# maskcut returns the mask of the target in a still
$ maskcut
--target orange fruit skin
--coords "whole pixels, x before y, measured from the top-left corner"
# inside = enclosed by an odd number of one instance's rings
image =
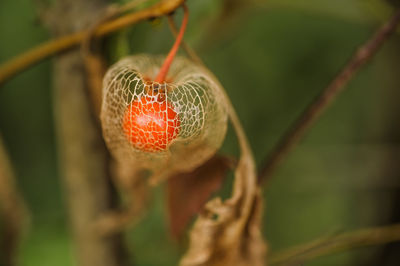
[[[155,97],[145,96],[133,101],[125,110],[123,120],[123,129],[125,136],[128,140],[136,149],[148,152],[157,152],[166,150],[169,145],[179,134],[180,121],[178,116],[172,105],[165,100],[161,101],[155,99]]]

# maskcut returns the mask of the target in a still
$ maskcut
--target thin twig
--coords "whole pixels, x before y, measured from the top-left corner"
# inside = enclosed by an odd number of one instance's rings
[[[344,233],[328,238],[320,239],[288,249],[288,250],[271,255],[269,261],[269,265],[296,265],[310,260],[314,258],[343,251],[367,246],[378,245],[387,243],[400,241],[400,224],[396,224],[387,226],[362,229],[351,232]]]
[[[183,40],[182,39],[181,46],[185,51],[192,61],[204,67],[204,64],[200,58],[192,48]],[[168,23],[171,31],[174,35],[175,37],[175,39],[178,34],[178,30],[171,14],[169,17],[168,15]]]
[[[264,162],[258,177],[260,183],[268,180],[280,162],[285,158],[289,151],[295,147],[308,129],[314,124],[323,112],[333,101],[340,92],[344,89],[347,84],[362,66],[375,55],[385,41],[395,32],[396,28],[400,21],[400,9],[398,9],[388,22],[381,27],[370,39],[357,50],[339,74],[334,79],[310,105],[305,110],[289,129],[269,156]]]
[[[154,80],[155,82],[160,83],[164,83],[171,65],[174,59],[182,41],[188,23],[189,17],[189,10],[185,4],[182,5],[184,12],[184,14],[180,29],[175,41],[171,49],[167,55],[157,75]]]
[[[18,73],[54,54],[64,51],[77,45],[83,41],[87,35],[87,30],[83,30],[63,37],[48,41],[14,58],[0,66],[0,85]],[[139,22],[143,20],[161,16],[171,13],[181,5],[185,0],[164,0],[148,8],[114,19],[99,26],[95,33],[96,37],[104,36],[120,29]]]
[[[23,199],[15,183],[15,177],[7,153],[3,144],[1,136],[0,137],[0,215],[3,222],[3,227],[1,239],[1,249],[0,251],[2,255],[0,260],[0,264],[5,265],[13,266],[17,264],[18,254],[18,250],[21,240],[22,234],[25,228],[23,226],[27,224],[29,216],[27,209]]]

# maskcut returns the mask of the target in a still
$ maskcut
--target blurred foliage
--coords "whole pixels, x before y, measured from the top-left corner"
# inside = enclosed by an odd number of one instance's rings
[[[391,203],[385,194],[393,189],[390,176],[383,176],[386,157],[391,150],[388,133],[396,119],[399,80],[397,72],[400,54],[397,48],[400,40],[397,35],[349,85],[349,89],[342,94],[311,131],[275,175],[265,192],[266,205],[264,221],[264,233],[273,251],[336,232],[380,223],[390,210]],[[338,1],[306,0],[299,1],[283,0],[257,1],[236,23],[227,25],[234,34],[217,36],[199,54],[220,79],[229,93],[246,130],[258,162],[265,157],[281,135],[299,113],[328,83],[359,44],[363,42],[392,10],[388,2],[375,0],[342,0]],[[0,88],[0,130],[3,134],[18,176],[18,182],[33,214],[33,223],[22,250],[22,265],[73,265],[73,245],[68,230],[66,209],[59,180],[60,170],[57,166],[56,142],[54,136],[52,106],[51,60],[47,60],[23,73]],[[126,238],[137,265],[175,265],[184,250],[170,239],[165,222],[164,190],[160,187],[155,189],[153,202],[149,213],[137,227],[129,231]],[[46,40],[49,36],[38,21],[33,2],[26,0],[2,0],[0,6],[0,63]],[[112,62],[127,53],[167,53],[173,39],[164,18],[158,23],[145,22],[113,35],[109,40]],[[194,48],[200,43],[208,43],[206,37],[222,7],[223,1],[198,0],[188,2],[191,13],[186,39]],[[372,248],[321,258],[307,265],[354,265],[362,256],[373,255],[378,249]],[[222,151],[231,154],[237,154],[234,136],[230,130]],[[181,15],[179,11],[175,20],[180,21]],[[229,188],[228,183],[224,191],[225,196]]]

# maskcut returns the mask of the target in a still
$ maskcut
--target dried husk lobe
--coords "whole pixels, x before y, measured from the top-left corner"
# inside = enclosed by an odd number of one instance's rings
[[[103,86],[103,99],[101,117],[104,137],[109,148],[118,162],[134,164],[141,168],[145,168],[157,172],[161,169],[174,172],[187,171],[194,169],[212,156],[221,145],[226,132],[227,122],[227,115],[218,84],[202,67],[182,57],[175,58],[170,67],[166,81],[161,83],[151,81],[157,74],[164,60],[163,56],[137,55],[124,58],[111,67],[105,75]],[[146,99],[145,105],[157,112],[161,117],[166,118],[166,123],[179,128],[171,130],[167,125],[166,130],[166,139],[171,141],[165,143],[165,149],[145,149],[150,144],[143,141],[133,146],[124,129],[124,116],[127,108],[133,103],[139,101],[144,98]],[[175,123],[170,123],[171,112],[177,113]],[[149,134],[149,142],[154,141],[155,135]],[[146,108],[139,109],[139,111],[146,112]],[[172,133],[173,139],[169,137]]]

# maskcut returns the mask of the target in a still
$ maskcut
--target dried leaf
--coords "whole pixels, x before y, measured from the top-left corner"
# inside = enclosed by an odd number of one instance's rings
[[[224,102],[219,103],[226,106],[233,126],[237,135],[241,152],[241,156],[235,172],[235,177],[233,191],[231,197],[223,202],[220,198],[214,198],[207,203],[204,210],[199,216],[194,225],[190,233],[190,242],[189,249],[179,264],[185,266],[195,266],[202,265],[213,266],[219,265],[242,266],[248,265],[257,266],[265,265],[265,261],[266,245],[263,240],[260,232],[261,214],[261,201],[260,190],[257,185],[255,163],[245,134],[233,107],[225,91],[221,91],[224,95]],[[216,78],[214,82],[218,82]]]
[[[0,265],[17,265],[19,247],[22,241],[23,234],[29,224],[29,213],[23,198],[17,186],[13,170],[0,134],[0,213],[2,225],[2,234],[0,237],[0,252],[2,255],[0,258]]]
[[[227,157],[216,155],[201,166],[189,173],[184,173],[178,174],[168,179],[168,207],[170,227],[171,232],[174,238],[180,238],[185,228],[192,217],[199,212],[209,198],[211,194],[220,188],[224,180],[229,169],[231,169],[234,165],[233,160]]]

